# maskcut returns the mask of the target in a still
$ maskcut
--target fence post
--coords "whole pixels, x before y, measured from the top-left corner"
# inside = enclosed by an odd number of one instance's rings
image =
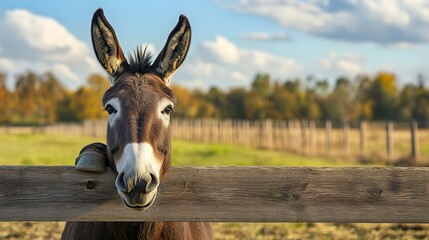
[[[415,121],[413,121],[411,125],[411,150],[410,165],[415,165],[418,159],[419,151],[418,132],[418,123]]]
[[[331,120],[326,120],[325,125],[325,154],[327,155],[331,155],[331,136],[332,124]]]
[[[251,138],[250,131],[249,120],[244,120],[243,125],[244,144],[245,146],[249,146],[251,145],[250,142],[250,136]]]
[[[344,121],[343,124],[343,151],[345,156],[348,156],[350,153],[350,147],[349,136],[349,132],[350,128],[349,121]]]
[[[233,129],[234,129],[233,133],[235,140],[235,144],[238,145],[243,145],[242,132],[242,125],[241,121],[234,119],[233,122]]]
[[[315,155],[317,154],[316,137],[316,128],[314,120],[309,122],[310,134],[310,153],[311,155]]]
[[[297,142],[296,146],[296,150],[298,153],[302,153],[303,151],[302,147],[303,145],[302,140],[303,142],[301,131],[301,121],[296,119],[294,127],[294,131]]]
[[[360,123],[360,149],[361,155],[365,155],[366,147],[366,123],[363,119]]]
[[[234,144],[235,141],[234,136],[233,125],[233,121],[232,119],[228,119],[228,137],[227,137],[229,145],[230,144]]]
[[[214,119],[213,125],[214,133],[214,142],[216,143],[220,143],[220,137],[221,139],[220,132],[220,125],[221,119]]]
[[[301,120],[301,137],[302,141],[301,144],[302,154],[307,154],[309,153],[308,148],[308,136],[307,132],[308,126],[308,121],[304,120]]]
[[[226,122],[227,120],[225,119],[223,119],[219,121],[219,129],[220,143],[226,143],[225,136],[227,130],[226,129]]]
[[[193,133],[193,129],[192,124],[191,126],[193,120],[191,119],[187,119],[186,121],[187,131],[188,129],[187,134],[187,140],[192,141],[193,139],[192,140]]]
[[[394,127],[393,122],[388,121],[386,127],[386,142],[387,158],[389,161],[393,160],[394,153],[393,130]]]
[[[263,129],[264,132],[262,140],[263,139],[265,139],[266,143],[265,147],[270,150],[273,149],[273,123],[271,119],[267,119],[264,121],[262,121],[264,126]]]
[[[275,120],[273,120],[272,132],[273,148],[273,149],[278,150],[280,148],[279,133],[279,121]]]
[[[287,122],[287,126],[288,142],[287,149],[290,151],[292,151],[294,147],[293,140],[293,122],[294,121],[290,120],[288,121]]]
[[[282,132],[281,130],[282,142],[282,150],[287,150],[289,146],[288,147],[289,143],[287,139],[289,139],[289,131],[288,122],[286,121],[282,121],[282,127],[281,125]]]
[[[200,118],[198,119],[197,119],[196,123],[197,137],[196,141],[202,143],[200,142],[204,142],[204,138],[203,125],[204,119]]]
[[[282,121],[277,120],[276,129],[277,148],[277,150],[283,150],[284,148],[284,137],[283,133],[284,127],[284,122]]]

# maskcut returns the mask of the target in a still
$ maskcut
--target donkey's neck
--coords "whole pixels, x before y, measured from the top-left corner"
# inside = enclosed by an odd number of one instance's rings
[[[161,234],[167,232],[163,229],[168,227],[169,223],[159,222],[107,222],[105,223],[101,223],[106,231],[107,236],[112,236],[112,238],[108,237],[108,239],[125,239],[129,240],[146,239],[163,239]],[[103,234],[98,237],[93,239],[105,239],[105,235]],[[169,236],[165,236],[166,238],[171,237]]]
[[[169,223],[159,222],[68,222],[63,233],[62,239],[79,239],[110,240],[129,240],[152,239],[162,239],[162,238],[165,232],[164,228],[168,227]],[[168,238],[172,236],[164,236],[164,237]]]
[[[67,222],[65,229],[62,236],[62,240],[88,239],[99,240],[144,240],[148,239],[153,240],[157,240],[161,239],[166,240],[194,240],[213,239],[211,228],[209,223],[193,222]]]

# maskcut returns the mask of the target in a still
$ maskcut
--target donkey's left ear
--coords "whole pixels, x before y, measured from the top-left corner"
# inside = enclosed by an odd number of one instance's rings
[[[170,34],[164,47],[152,65],[155,67],[156,71],[164,81],[166,85],[169,85],[171,76],[177,70],[184,60],[186,56],[189,49],[191,38],[191,28],[188,20],[185,15],[180,15],[179,20],[177,24]]]

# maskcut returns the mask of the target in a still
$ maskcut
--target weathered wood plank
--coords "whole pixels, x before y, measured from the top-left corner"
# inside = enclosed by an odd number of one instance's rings
[[[245,167],[173,167],[166,175],[161,184],[156,202],[149,210],[141,211],[125,208],[117,194],[114,185],[114,174],[110,171],[101,174],[80,172],[71,167],[29,167],[1,166],[0,171],[0,221],[59,221],[68,220],[91,221],[142,221],[146,220],[165,221],[220,221],[327,222],[429,222],[429,168],[327,168]]]

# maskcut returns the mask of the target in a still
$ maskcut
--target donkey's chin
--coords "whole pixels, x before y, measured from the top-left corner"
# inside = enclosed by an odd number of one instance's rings
[[[157,192],[156,190],[143,194],[128,194],[118,191],[121,198],[125,206],[129,208],[140,210],[144,210],[149,208],[154,202],[156,198]]]

